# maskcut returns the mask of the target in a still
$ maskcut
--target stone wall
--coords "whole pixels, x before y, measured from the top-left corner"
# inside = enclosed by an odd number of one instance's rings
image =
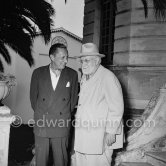
[[[156,21],[153,12],[153,6],[150,0],[149,2],[148,9],[148,16],[149,17],[145,18],[143,5],[141,0],[117,0],[117,10],[115,25],[115,31],[114,54],[114,65],[119,67],[113,68],[113,69],[123,84],[126,103],[127,103],[129,108],[144,109],[154,90],[158,88],[166,82],[166,22]],[[109,68],[112,69],[112,67]]]

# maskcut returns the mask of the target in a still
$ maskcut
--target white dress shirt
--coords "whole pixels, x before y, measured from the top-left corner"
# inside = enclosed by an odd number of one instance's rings
[[[60,78],[60,73],[57,77],[56,75],[51,68],[50,66],[50,73],[52,85],[52,86],[55,91],[59,78]]]

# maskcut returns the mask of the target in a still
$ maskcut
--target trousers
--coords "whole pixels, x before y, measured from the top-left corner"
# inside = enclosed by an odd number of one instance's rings
[[[40,137],[35,135],[35,152],[36,162],[36,166],[47,166],[49,157],[49,148],[53,149],[52,150],[54,165],[55,166],[67,166],[68,160],[67,148],[68,146],[68,137],[61,137],[54,138]]]

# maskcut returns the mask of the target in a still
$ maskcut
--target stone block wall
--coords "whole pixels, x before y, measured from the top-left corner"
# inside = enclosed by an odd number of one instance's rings
[[[148,102],[154,91],[166,82],[166,22],[155,19],[153,11],[153,6],[152,1],[148,1],[148,16],[149,17],[145,18],[143,5],[141,0],[117,0],[117,12],[115,20],[115,31],[114,54],[114,65],[119,67],[114,68],[115,72],[121,81],[123,85],[125,93],[125,99],[128,104],[128,108],[144,109]]]

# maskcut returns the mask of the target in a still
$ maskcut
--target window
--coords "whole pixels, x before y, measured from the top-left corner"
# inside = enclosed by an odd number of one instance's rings
[[[67,41],[61,36],[57,36],[53,38],[51,42],[51,45],[58,43],[64,44],[67,48]]]
[[[106,57],[102,59],[102,64],[104,65],[108,65],[112,64],[113,58],[113,54],[114,40],[114,36],[115,18],[116,0],[101,0],[101,15],[100,32],[100,52],[106,55]]]

